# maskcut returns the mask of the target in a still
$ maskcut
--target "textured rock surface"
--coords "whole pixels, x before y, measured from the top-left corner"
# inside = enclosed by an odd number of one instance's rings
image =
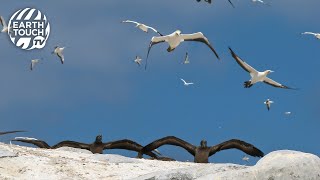
[[[320,157],[307,153],[285,150],[277,151],[269,153],[254,166],[247,166],[232,164],[199,164],[187,162],[172,162],[129,158],[118,155],[107,154],[103,155],[99,154],[93,154],[85,150],[69,148],[61,148],[57,150],[51,150],[19,146],[0,143],[0,179],[82,179],[155,179],[179,179],[183,180],[196,179],[218,179],[227,180],[231,179],[244,180],[256,179],[263,180],[280,180],[293,179],[310,180],[308,179],[320,180]]]

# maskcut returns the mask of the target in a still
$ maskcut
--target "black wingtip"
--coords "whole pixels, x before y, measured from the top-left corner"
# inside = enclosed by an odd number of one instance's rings
[[[288,89],[295,90],[300,90],[300,88],[290,88]]]
[[[284,89],[295,90],[300,90],[300,88],[294,88],[286,86],[284,86]]]
[[[260,150],[258,149],[259,152],[258,157],[264,157],[265,154]]]
[[[230,4],[231,4],[233,8],[235,8],[234,4],[230,1],[232,0],[228,0]]]

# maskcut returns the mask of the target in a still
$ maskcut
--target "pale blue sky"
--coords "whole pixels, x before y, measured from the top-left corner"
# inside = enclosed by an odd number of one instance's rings
[[[6,1],[5,6],[0,7],[1,14],[7,21],[16,10],[27,7],[34,7],[45,13],[51,25],[51,32],[46,48],[42,50],[24,51],[14,46],[5,34],[0,34],[0,79],[2,83],[0,97],[0,113],[1,131],[21,129],[30,131],[19,135],[40,138],[52,144],[65,139],[86,142],[92,142],[97,134],[102,134],[105,141],[128,138],[144,145],[163,136],[174,135],[196,145],[204,138],[210,146],[234,138],[242,139],[257,146],[265,153],[281,149],[288,149],[320,154],[320,146],[318,142],[319,132],[320,70],[319,52],[320,41],[311,36],[301,36],[300,32],[309,31],[320,32],[320,26],[315,18],[319,16],[320,0],[293,0],[271,1],[272,6],[254,5],[250,0],[244,1],[233,0],[236,8],[232,8],[227,1],[215,1],[211,5],[193,0],[174,0],[152,1],[148,0],[126,1],[93,1],[72,1],[50,1]],[[127,19],[139,21],[154,27],[164,34],[169,34],[179,28],[183,33],[203,32],[214,46],[221,58],[220,62],[205,45],[198,43],[184,43],[171,53],[166,52],[167,44],[157,45],[152,48],[147,71],[132,62],[136,55],[142,56],[144,62],[150,40],[154,33],[144,33],[130,24],[119,23]],[[230,45],[237,54],[258,70],[270,69],[276,71],[269,76],[286,85],[299,88],[299,91],[279,89],[263,84],[258,84],[249,89],[243,88],[243,82],[249,79],[249,75],[232,59],[228,50]],[[241,163],[242,152],[235,150],[222,151],[210,158],[210,162],[220,162]],[[163,154],[181,160],[193,160],[192,156],[182,149],[170,145],[160,148]],[[61,65],[59,59],[50,53],[56,45],[66,46],[65,53],[65,64]],[[45,58],[32,73],[29,69],[29,65],[31,58]],[[263,103],[268,97],[275,102],[268,113]],[[130,156],[137,155],[126,151],[112,150],[104,153],[118,153]],[[195,82],[194,86],[184,87],[179,78]],[[189,52],[190,64],[182,65],[185,52]],[[5,141],[15,136],[7,135],[0,138]],[[293,112],[289,117],[283,114],[287,111]],[[251,163],[256,162],[257,158],[251,158]]]

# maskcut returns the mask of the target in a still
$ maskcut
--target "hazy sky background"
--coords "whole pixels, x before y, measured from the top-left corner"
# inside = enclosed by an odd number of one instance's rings
[[[202,1],[198,3],[194,0],[172,0],[152,1],[148,0],[124,1],[112,0],[104,1],[72,1],[6,1],[5,6],[0,7],[1,14],[7,21],[17,9],[28,7],[37,8],[46,15],[51,25],[51,33],[45,49],[29,51],[22,50],[11,43],[7,34],[0,34],[0,79],[2,83],[0,91],[0,115],[1,131],[23,129],[29,132],[15,135],[35,137],[46,141],[51,145],[63,140],[72,140],[91,143],[97,134],[102,134],[105,142],[127,138],[134,140],[143,145],[164,136],[173,135],[183,139],[198,146],[201,139],[206,139],[210,146],[234,138],[243,140],[253,144],[267,154],[273,150],[288,149],[320,154],[319,134],[320,68],[320,41],[311,36],[299,34],[305,31],[320,32],[320,26],[318,21],[320,0],[293,0],[271,1],[271,7],[253,3],[249,0],[244,1],[232,0],[237,8],[233,8],[226,0],[217,0],[211,5]],[[164,34],[169,34],[178,29],[185,33],[203,32],[220,55],[221,61],[217,60],[213,53],[203,43],[183,43],[171,53],[166,52],[167,44],[160,44],[153,47],[150,54],[148,68],[138,67],[133,61],[136,55],[142,56],[144,64],[149,42],[154,33],[145,33],[130,24],[119,23],[128,19],[138,21],[154,27]],[[262,83],[254,85],[251,89],[243,89],[243,82],[251,78],[233,59],[228,50],[230,45],[237,54],[255,68],[262,71],[268,69],[275,71],[269,77],[288,86],[299,88],[298,91],[275,88]],[[210,157],[210,162],[243,163],[241,159],[244,153],[237,150],[227,150]],[[181,148],[167,145],[159,149],[164,155],[185,161],[194,158]],[[61,64],[58,57],[50,54],[55,45],[65,46],[65,65]],[[135,157],[136,153],[119,150],[109,150],[104,153],[115,153]],[[29,71],[30,59],[43,58],[33,71]],[[275,102],[269,113],[263,103],[268,97]],[[179,78],[195,82],[194,86],[184,87]],[[186,65],[181,64],[187,51],[191,63]],[[0,141],[7,142],[14,135],[0,136]],[[255,163],[259,158],[250,158],[250,164]],[[287,111],[293,112],[289,117],[283,114]]]

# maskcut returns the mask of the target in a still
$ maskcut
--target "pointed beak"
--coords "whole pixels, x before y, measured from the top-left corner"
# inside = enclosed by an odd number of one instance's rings
[[[273,73],[275,71],[270,71],[270,73]]]

